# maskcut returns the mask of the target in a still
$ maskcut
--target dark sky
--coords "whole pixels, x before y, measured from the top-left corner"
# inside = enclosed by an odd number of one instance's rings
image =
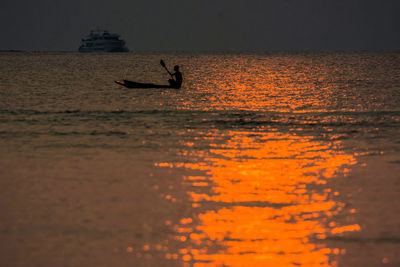
[[[0,49],[44,50],[57,51],[76,51],[80,43],[80,39],[98,26],[120,34],[131,50],[141,52],[200,51],[265,51],[288,50],[389,50],[400,49],[400,0],[394,0],[203,0],[199,1],[185,0],[133,0],[129,1],[115,0],[16,0],[2,2],[0,9]]]

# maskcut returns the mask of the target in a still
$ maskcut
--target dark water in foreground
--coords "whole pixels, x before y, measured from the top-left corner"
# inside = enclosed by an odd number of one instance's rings
[[[400,234],[400,53],[327,53],[322,54],[182,55],[131,55],[21,54],[0,54],[0,209],[2,216],[0,227],[0,263],[7,266],[399,266]],[[182,89],[133,90],[119,87],[112,81],[124,78],[142,82],[166,83],[168,77],[158,63],[160,58],[181,66],[185,81]]]

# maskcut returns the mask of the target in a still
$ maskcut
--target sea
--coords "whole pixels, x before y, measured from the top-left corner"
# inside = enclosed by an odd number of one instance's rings
[[[74,266],[325,266],[400,266],[400,52],[275,52],[260,53],[81,54],[73,53],[0,53],[0,266]],[[128,89],[113,82],[118,80],[166,84],[170,76],[160,64],[162,58],[170,70],[178,64],[184,78],[182,89]]]

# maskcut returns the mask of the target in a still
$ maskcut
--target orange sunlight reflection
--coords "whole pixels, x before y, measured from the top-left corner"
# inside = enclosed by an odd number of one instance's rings
[[[197,69],[193,75],[193,80],[197,82],[191,85],[205,94],[204,103],[200,102],[193,103],[194,99],[184,104],[185,109],[199,106],[201,110],[238,110],[292,112],[320,111],[325,112],[327,104],[331,103],[335,89],[332,84],[323,82],[330,79],[330,70],[318,65],[309,58],[296,59],[292,57],[279,57],[279,63],[275,57],[245,57],[235,56],[224,62],[218,60],[212,61],[207,64],[199,64]],[[304,61],[314,65],[312,70],[304,68]]]
[[[315,141],[313,137],[303,137],[275,132],[254,132],[232,131],[227,134],[232,137],[223,146],[214,144],[209,151],[192,150],[193,144],[187,144],[187,150],[182,155],[195,157],[195,163],[158,163],[157,166],[175,168],[182,167],[194,170],[202,170],[206,174],[202,176],[186,176],[183,181],[188,191],[193,206],[198,213],[192,218],[184,218],[175,226],[176,240],[180,240],[184,248],[179,251],[180,259],[198,266],[331,266],[336,264],[329,261],[329,254],[345,253],[337,248],[328,248],[323,241],[326,237],[350,231],[360,231],[360,225],[336,225],[331,218],[342,211],[344,204],[334,201],[333,196],[339,194],[328,188],[327,181],[337,173],[345,170],[345,166],[356,163],[354,157],[338,150],[339,143]]]

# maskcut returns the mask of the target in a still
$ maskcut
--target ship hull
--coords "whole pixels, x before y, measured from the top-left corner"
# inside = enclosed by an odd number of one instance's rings
[[[120,48],[109,48],[111,49],[103,48],[97,48],[85,47],[81,46],[78,51],[82,53],[124,53],[129,52],[129,49],[125,48],[126,47]]]

